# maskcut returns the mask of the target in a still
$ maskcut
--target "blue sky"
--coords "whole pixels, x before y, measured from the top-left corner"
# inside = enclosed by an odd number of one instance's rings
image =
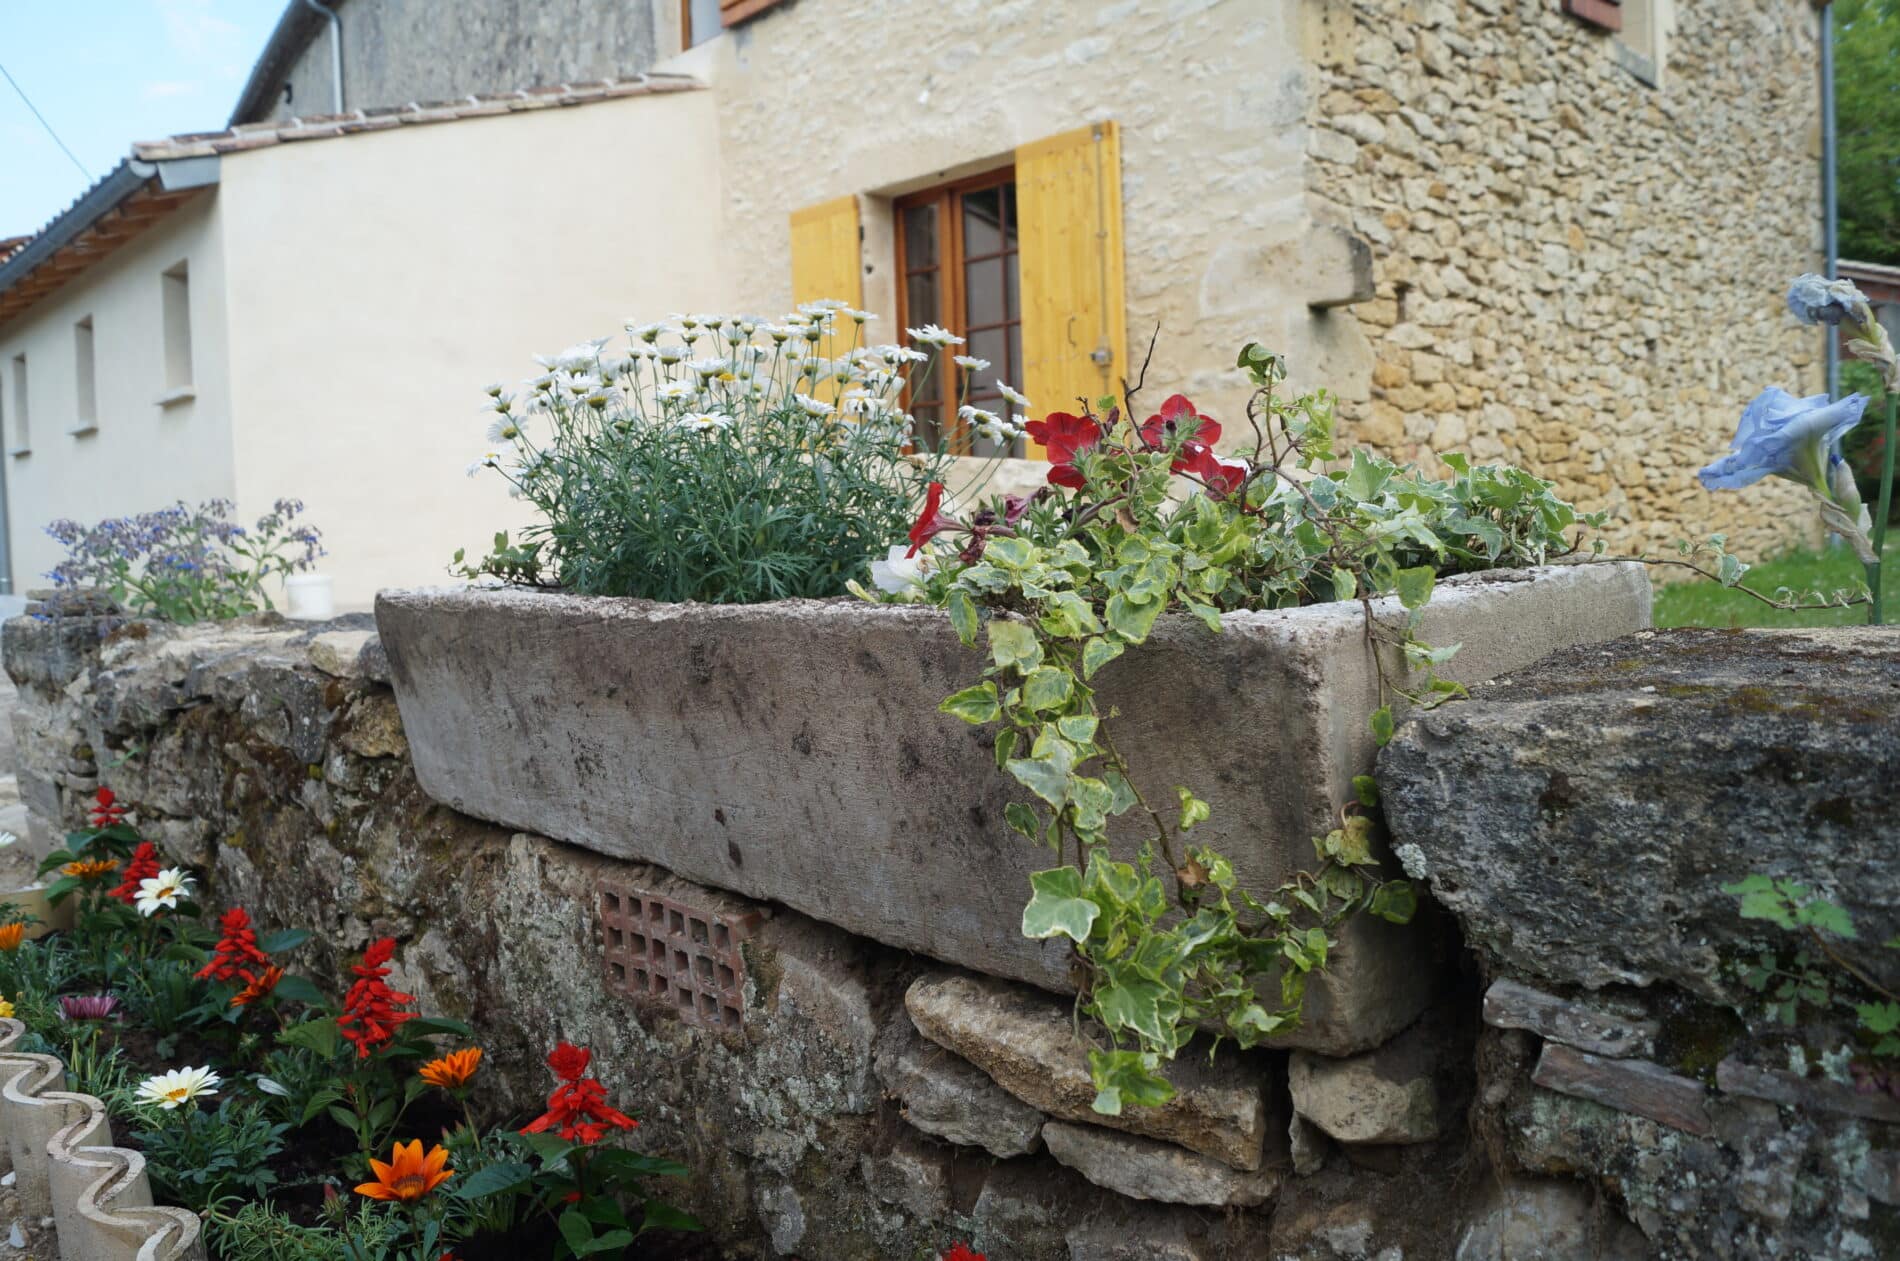
[[[283,0],[0,0],[0,61],[96,180],[127,155],[132,141],[224,126],[252,63],[284,9]],[[10,85],[0,78],[0,236],[35,231],[74,200],[91,182],[54,143]]]

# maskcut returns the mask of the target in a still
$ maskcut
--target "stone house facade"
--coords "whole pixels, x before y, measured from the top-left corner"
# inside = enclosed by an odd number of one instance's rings
[[[1339,398],[1342,438],[1414,460],[1457,449],[1550,476],[1584,509],[1612,512],[1611,543],[1633,550],[1722,529],[1745,557],[1812,535],[1798,493],[1778,486],[1723,497],[1700,490],[1692,473],[1725,448],[1741,405],[1766,384],[1819,390],[1821,340],[1780,308],[1787,278],[1820,265],[1817,15],[1808,0],[1001,0],[737,0],[616,6],[612,32],[496,0],[470,10],[486,53],[416,20],[403,0],[341,1],[345,115],[282,118],[281,84],[304,110],[331,66],[322,18],[285,16],[226,137],[187,137],[154,153],[218,152],[225,189],[182,202],[220,232],[285,250],[194,272],[193,301],[258,300],[242,331],[285,322],[248,353],[210,343],[223,313],[205,313],[193,351],[263,375],[256,458],[233,457],[240,508],[298,494],[332,534],[331,563],[343,607],[365,607],[377,586],[436,580],[448,551],[520,523],[511,506],[452,475],[482,438],[461,391],[528,371],[528,356],[676,309],[784,310],[792,301],[838,297],[875,311],[877,336],[933,321],[961,333],[993,367],[973,378],[973,401],[1001,406],[1000,378],[1049,411],[1116,390],[1152,353],[1146,395],[1185,391],[1214,417],[1237,418],[1248,394],[1233,352],[1255,338],[1285,353],[1299,385],[1327,385]],[[71,417],[75,319],[86,318],[103,248],[47,252],[32,241],[0,266],[0,409],[34,412],[34,450],[11,455],[8,522],[22,589],[50,562],[30,541],[50,517],[145,509],[197,492],[204,461],[157,382],[137,385],[138,458],[102,460],[112,434]],[[544,83],[550,75],[651,73],[705,89],[698,104],[630,101],[604,135],[597,110],[540,110],[533,124],[490,117],[601,91]],[[574,197],[535,193],[539,154],[587,177]],[[103,224],[110,249],[180,222],[177,215]],[[93,231],[89,196],[35,240]],[[370,477],[352,456],[368,438],[395,443],[390,464]],[[913,410],[961,445],[945,400],[913,399]],[[142,327],[155,323],[157,278],[138,271]],[[493,92],[425,109],[406,92]],[[473,120],[455,128],[409,128],[446,111]],[[1039,467],[1007,465],[1004,481],[1040,482]],[[409,343],[401,364],[379,357],[392,335]],[[506,280],[473,301],[468,276]],[[100,346],[126,330],[98,316]]]

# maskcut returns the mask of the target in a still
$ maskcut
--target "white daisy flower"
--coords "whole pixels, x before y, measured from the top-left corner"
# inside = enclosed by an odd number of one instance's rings
[[[719,377],[729,375],[731,371],[731,364],[728,359],[716,357],[695,358],[687,365],[690,370],[702,378]]]
[[[222,1079],[208,1066],[198,1068],[182,1068],[151,1076],[141,1083],[135,1094],[139,1102],[154,1105],[165,1110],[174,1110],[202,1096],[214,1094]]]
[[[490,447],[482,452],[478,458],[470,462],[465,468],[465,475],[471,478],[475,477],[481,469],[488,467],[499,468],[506,457],[507,453],[498,447]]]
[[[928,354],[911,347],[888,346],[880,348],[887,358],[895,362],[917,363],[926,362],[929,358]]]
[[[797,309],[799,313],[810,318],[827,318],[839,312],[849,310],[848,304],[838,300],[822,299],[799,304]]]
[[[1001,417],[985,409],[966,404],[959,408],[958,413],[959,418],[966,423],[979,426],[999,426],[1003,423]]]
[[[638,338],[642,343],[653,344],[661,335],[676,331],[669,322],[657,322],[635,326],[629,325],[628,330],[631,336]]]
[[[1019,408],[1027,409],[1031,407],[1030,400],[1014,388],[1006,383],[997,380],[994,384],[998,392],[1006,399]]]
[[[506,415],[511,409],[516,396],[512,393],[497,391],[492,394],[490,403],[485,404],[481,410]]]
[[[922,329],[907,328],[906,332],[914,342],[945,347],[965,344],[963,339],[934,324],[926,324]]]
[[[682,380],[673,380],[660,383],[655,390],[655,397],[661,401],[689,401],[697,396],[698,391],[692,383]]]
[[[138,887],[135,905],[141,915],[149,917],[162,909],[176,910],[180,898],[190,893],[193,881],[182,868],[167,868],[157,875],[143,880]]]
[[[836,409],[831,403],[804,395],[797,395],[796,399],[798,406],[809,416],[822,418],[832,415]]]
[[[953,356],[953,362],[970,372],[982,372],[990,367],[990,361],[983,359],[965,355]]]
[[[720,413],[699,412],[686,414],[678,423],[678,428],[699,433],[706,433],[731,428],[732,418]]]
[[[492,397],[499,397],[502,393],[504,388],[502,384],[497,382],[492,382],[485,387],[485,393]]]
[[[874,320],[878,317],[871,312],[848,307],[843,307],[839,313],[860,326]]]
[[[545,368],[570,372],[580,372],[591,368],[598,362],[600,349],[606,344],[608,338],[600,338],[574,345],[554,356],[534,356],[536,362]]]
[[[501,417],[487,426],[486,439],[491,446],[498,446],[504,443],[512,442],[520,436],[521,431],[516,422],[510,417]]]

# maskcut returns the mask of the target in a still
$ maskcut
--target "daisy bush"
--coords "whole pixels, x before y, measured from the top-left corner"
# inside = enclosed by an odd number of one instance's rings
[[[628,326],[625,343],[590,341],[536,360],[544,370],[514,391],[490,386],[488,443],[466,471],[500,476],[540,517],[512,543],[504,533],[478,562],[458,551],[452,572],[561,587],[576,593],[729,603],[839,595],[904,531],[927,485],[942,476],[946,457],[920,440],[901,400],[958,340],[937,328],[910,330],[909,345],[865,343],[868,313],[823,301],[773,320],[708,313]],[[992,447],[1008,445],[1020,432],[1013,419],[964,404],[958,423]]]

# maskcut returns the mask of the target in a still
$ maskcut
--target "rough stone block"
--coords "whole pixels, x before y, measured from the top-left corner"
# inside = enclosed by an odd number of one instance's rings
[[[511,591],[385,591],[376,611],[421,786],[434,798],[478,817],[663,866],[692,880],[779,902],[884,943],[1061,991],[1071,984],[1064,948],[1020,935],[1028,873],[1049,861],[1005,827],[1002,808],[1022,792],[994,767],[990,733],[937,713],[936,704],[982,669],[936,610],[835,601],[742,606],[670,605]],[[1188,784],[1214,806],[1195,836],[1230,856],[1247,887],[1264,892],[1312,862],[1311,844],[1374,754],[1365,718],[1377,705],[1377,677],[1358,605],[1228,615],[1220,636],[1186,619],[1160,627],[1151,642],[1102,673],[1102,700],[1126,713],[1117,736],[1145,787],[1166,796]],[[1648,622],[1648,582],[1639,567],[1580,566],[1443,583],[1420,628],[1431,642],[1464,644],[1450,671],[1468,684],[1520,666],[1561,645],[1623,634]],[[1357,935],[1342,946],[1337,977],[1314,986],[1307,1022],[1291,1043],[1343,1054],[1375,1045],[1414,1019],[1433,993],[1406,932]],[[1402,611],[1381,600],[1377,616],[1397,620]]]
[[[1568,1261],[1572,1258],[1589,1258],[1593,1261],[1642,1261],[1650,1251],[1640,1232],[1605,1205],[1598,1204],[1587,1186],[1579,1182],[1552,1181],[1513,1181],[1492,1185],[1459,1239],[1454,1261]]]
[[[1806,1111],[1859,1117],[1889,1124],[1900,1124],[1900,1100],[1888,1094],[1858,1091],[1851,1086],[1826,1080],[1803,1078],[1777,1070],[1757,1068],[1733,1059],[1726,1059],[1717,1064],[1717,1085],[1723,1092],[1765,1100]]]
[[[906,1121],[923,1132],[955,1144],[981,1147],[1000,1159],[1032,1153],[1039,1147],[1045,1116],[998,1086],[988,1075],[963,1058],[920,1035],[906,1013],[889,1021],[877,1040],[874,1062],[876,1073],[885,1090],[899,1101]]]
[[[918,978],[905,994],[905,1006],[921,1034],[974,1063],[1009,1093],[1052,1117],[1110,1127],[1176,1144],[1249,1172],[1261,1168],[1268,1129],[1284,1132],[1285,1117],[1273,1115],[1263,1073],[1254,1058],[1226,1050],[1213,1066],[1194,1048],[1182,1053],[1168,1069],[1178,1093],[1167,1103],[1155,1108],[1127,1108],[1118,1117],[1095,1114],[1091,1107],[1095,1092],[1089,1073],[1086,1045],[1076,1039],[1069,1005],[1025,988],[986,978],[938,974]]]
[[[1110,1130],[1097,1125],[1051,1121],[1043,1128],[1043,1138],[1052,1156],[1099,1186],[1134,1199],[1219,1207],[1255,1207],[1274,1197],[1284,1179],[1282,1169],[1269,1167],[1248,1173],[1173,1145]]]
[[[1540,991],[1505,977],[1494,982],[1483,997],[1483,1020],[1494,1027],[1520,1029],[1595,1054],[1616,1057],[1643,1057],[1651,1053],[1660,1025],[1649,1019],[1634,1020]]]
[[[1406,1144],[1426,1142],[1439,1136],[1438,1096],[1433,1076],[1435,1063],[1423,1033],[1416,1028],[1399,1039],[1367,1054],[1335,1059],[1301,1051],[1294,1052],[1289,1063],[1289,1083],[1293,1110],[1339,1142],[1351,1144]]]
[[[1709,1136],[1714,1129],[1706,1107],[1706,1090],[1700,1083],[1645,1061],[1611,1059],[1592,1055],[1555,1043],[1546,1043],[1531,1080],[1539,1086],[1650,1119],[1697,1136]]]
[[[1412,718],[1379,757],[1379,780],[1396,850],[1412,875],[1428,879],[1433,896],[1459,916],[1467,939],[1515,975],[1586,987],[1672,982],[1715,1002],[1741,1002],[1748,996],[1723,963],[1763,938],[1761,922],[1743,920],[1722,886],[1752,872],[1797,879],[1847,908],[1857,920],[1863,965],[1878,974],[1895,963],[1877,944],[1900,933],[1900,863],[1893,860],[1892,838],[1900,826],[1900,628],[1837,628],[1828,630],[1658,631],[1564,651],[1473,690],[1472,699]]]

